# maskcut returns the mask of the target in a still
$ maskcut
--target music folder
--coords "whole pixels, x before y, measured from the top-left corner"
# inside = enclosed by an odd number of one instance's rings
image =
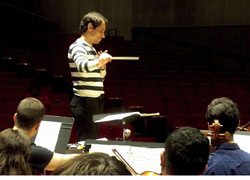
[[[74,121],[75,120],[71,117],[57,116],[49,115],[45,115],[42,120],[40,126],[36,135],[31,139],[31,143],[35,143],[38,147],[39,146],[49,149],[51,151],[58,153],[65,153],[69,140],[71,133],[72,128]]]
[[[133,121],[138,117],[143,117],[156,116],[161,114],[159,112],[155,113],[142,113],[135,111],[137,112],[133,112],[117,113],[113,113],[99,114],[93,115],[93,122],[97,123],[113,121],[119,121],[117,122],[124,121],[129,122]]]

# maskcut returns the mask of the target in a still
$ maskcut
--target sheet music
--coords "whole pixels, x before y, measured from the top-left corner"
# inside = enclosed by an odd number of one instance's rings
[[[61,126],[62,123],[60,122],[42,121],[41,122],[38,133],[37,132],[36,138],[34,143],[39,146],[45,147],[46,148],[54,152],[56,145],[57,141]]]
[[[92,152],[103,152],[109,154],[110,156],[114,156],[116,155],[112,152],[112,148],[113,150],[114,148],[118,150],[121,155],[123,156],[126,161],[128,161],[130,152],[130,146],[113,145],[109,145],[97,144],[92,144],[90,150],[89,149],[90,154]]]
[[[235,134],[234,135],[234,141],[239,145],[240,149],[241,149],[249,153],[250,153],[250,146],[249,142],[248,144],[250,137],[249,135]]]
[[[133,168],[137,173],[141,173],[145,171],[152,171],[157,173],[161,173],[160,159],[160,155],[163,150],[164,152],[164,148],[156,148],[140,147],[120,145],[110,145],[96,144],[92,144],[90,149],[89,152],[103,152],[108,154],[111,156],[115,156],[115,154],[111,150],[115,148],[121,155]]]
[[[134,168],[137,173],[141,173],[145,171],[152,171],[160,174],[161,172],[160,159],[160,155],[163,150],[164,152],[164,148],[153,148],[137,147],[131,146],[131,148],[128,163]]]
[[[95,123],[105,122],[117,120],[121,120],[127,117],[133,116],[134,115],[138,115],[142,117],[154,116],[159,115],[160,115],[159,111],[158,113],[147,113],[133,112],[129,112],[127,113],[122,113],[118,114],[108,115],[103,118],[99,120],[96,120]]]
[[[135,114],[140,115],[140,113],[138,112],[128,112],[130,113],[126,113],[111,115],[109,115],[99,120],[95,121],[97,123],[101,122],[105,122],[115,120],[121,120],[125,118],[126,117],[132,116],[133,115],[137,115]]]

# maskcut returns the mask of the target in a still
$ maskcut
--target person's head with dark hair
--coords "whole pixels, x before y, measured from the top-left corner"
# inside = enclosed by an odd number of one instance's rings
[[[82,36],[86,41],[92,45],[94,44],[98,44],[105,36],[106,26],[108,22],[108,21],[104,16],[97,12],[90,12],[83,16],[83,17],[80,23],[80,24],[79,28],[82,34]]]
[[[45,113],[45,109],[43,104],[42,103],[42,102],[35,98],[30,97],[22,100],[18,105],[16,114],[14,116],[15,126],[14,124],[14,129],[21,129],[30,133],[28,133],[30,137],[34,135],[37,131],[39,127],[39,125]]]
[[[203,173],[206,168],[207,161],[209,156],[209,141],[207,137],[202,133],[198,129],[190,127],[183,127],[171,133],[167,138],[165,144],[165,152],[161,154],[161,158],[162,174],[165,175],[199,175]]]
[[[235,102],[230,99],[226,97],[220,97],[222,98],[217,98],[212,100],[211,102],[207,107],[206,117],[209,124],[211,126],[214,121],[215,120],[219,120],[219,123],[223,126],[220,128],[220,132],[223,133],[228,132],[232,135],[234,134],[239,124],[240,118],[240,113],[238,107],[238,106]]]
[[[114,156],[109,156],[108,154],[99,152],[93,152],[95,153],[82,154],[71,159],[63,165],[57,168],[53,173],[55,175],[131,175],[131,174],[128,170],[125,165]]]
[[[80,29],[81,33],[87,32],[88,28],[89,23],[92,24],[93,29],[94,29],[99,26],[100,26],[103,21],[106,25],[108,22],[108,20],[101,14],[97,12],[90,12],[88,13],[87,14],[83,16],[82,20],[80,22],[79,31]]]
[[[240,118],[240,113],[238,107],[236,103],[230,99],[226,97],[221,97],[219,98],[214,98],[211,102],[207,107],[206,117],[208,122],[208,127],[210,131],[211,139],[211,153],[209,157],[208,164],[207,162],[208,167],[204,173],[206,175],[250,175],[250,154],[241,149],[238,144],[234,142],[234,134],[239,124]]]
[[[5,130],[0,133],[0,175],[31,175],[31,169],[28,161],[30,156],[31,151],[30,142],[29,138],[23,133],[20,131],[9,128]]]

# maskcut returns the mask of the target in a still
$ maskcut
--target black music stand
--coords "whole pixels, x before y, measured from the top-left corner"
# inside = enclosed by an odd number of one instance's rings
[[[75,120],[71,117],[60,116],[48,115],[44,115],[44,116],[41,123],[45,122],[46,124],[43,126],[44,127],[40,126],[37,134],[31,138],[31,143],[36,142],[39,131],[40,133],[42,132],[43,134],[39,137],[42,137],[42,142],[38,142],[38,146],[42,146],[54,152],[59,153],[65,153],[66,149],[67,149],[67,145],[70,138],[71,133],[74,121]],[[50,149],[50,144],[46,138],[48,138],[47,137],[49,133],[51,139],[56,139],[56,145],[54,149]],[[59,126],[60,128],[58,134],[54,133],[50,134],[51,132],[55,132],[56,131],[55,129],[51,129],[51,124],[54,123],[60,124]]]
[[[93,122],[95,123],[108,122],[112,122],[117,123],[115,122],[121,123],[123,130],[123,141],[127,140],[126,139],[126,125],[127,123],[131,123],[134,122],[138,117],[155,116],[160,114],[158,113],[149,113],[131,112],[126,112],[124,113],[113,113],[99,114],[93,115]]]

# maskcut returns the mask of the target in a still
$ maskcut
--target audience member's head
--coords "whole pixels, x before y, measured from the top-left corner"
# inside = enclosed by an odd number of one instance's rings
[[[5,130],[0,133],[0,174],[3,175],[31,175],[31,171],[28,160],[29,160],[30,155],[31,151],[30,146],[30,141],[28,137],[23,133],[20,131],[9,128]]]
[[[128,170],[125,165],[114,156],[110,156],[107,154],[99,152],[95,152],[97,153],[82,154],[71,159],[66,163],[62,166],[58,167],[54,172],[53,174],[56,175],[131,175],[131,174]]]
[[[45,113],[45,110],[43,105],[39,100],[35,98],[30,97],[22,100],[19,104],[17,108],[17,111],[14,117],[15,123],[15,128],[24,130],[29,131],[31,131],[35,126],[39,124],[39,123],[42,119]],[[33,136],[35,132],[36,133],[35,131],[33,134]]]
[[[220,97],[222,98],[217,98],[213,100],[212,101],[208,106],[207,109],[206,117],[209,124],[210,124],[211,126],[214,121],[215,120],[219,120],[219,123],[223,126],[220,128],[220,132],[223,133],[228,132],[232,135],[234,134],[239,124],[240,118],[240,113],[238,107],[238,105],[230,99],[225,97]]]
[[[166,140],[165,145],[165,153],[161,154],[161,158],[162,174],[165,175],[197,175],[202,174],[206,167],[209,155],[209,141],[207,137],[202,133],[198,129],[190,127],[183,127],[171,133]]]

